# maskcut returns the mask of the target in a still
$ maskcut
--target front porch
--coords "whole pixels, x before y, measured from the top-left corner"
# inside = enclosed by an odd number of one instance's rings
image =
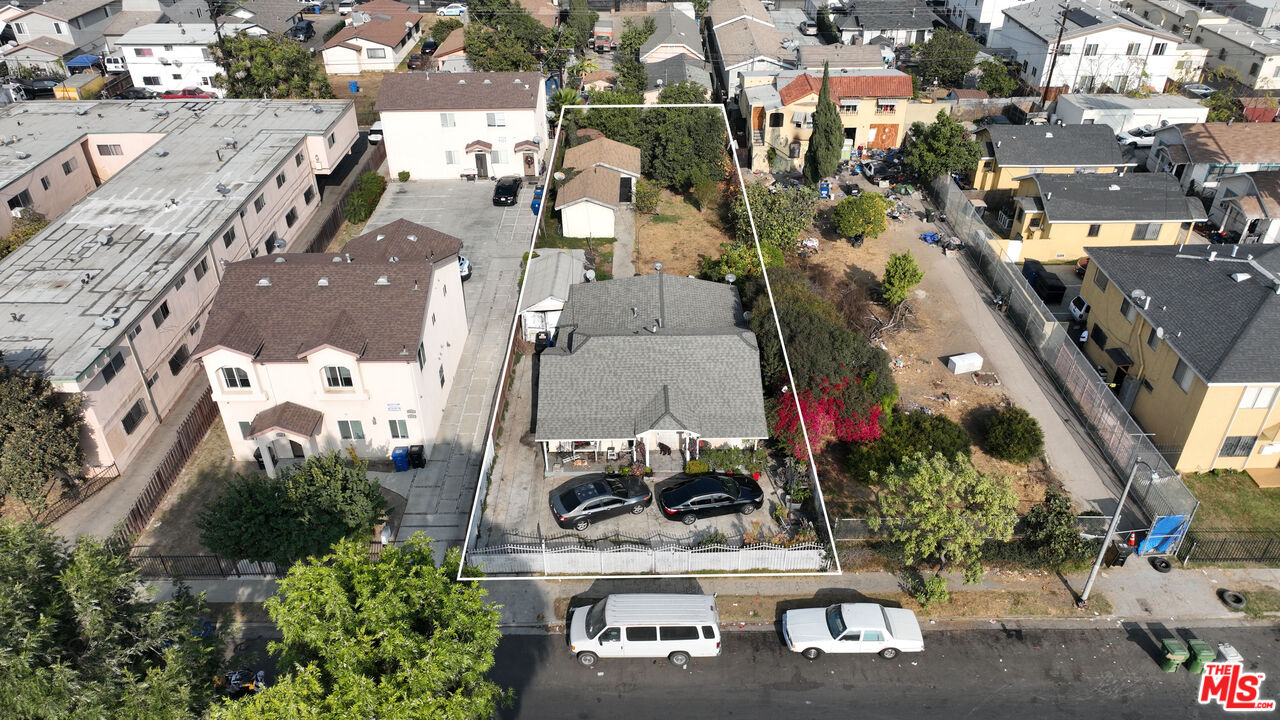
[[[252,421],[247,436],[256,446],[254,457],[268,476],[274,477],[280,467],[297,464],[319,452],[316,436],[324,416],[318,411],[288,401],[259,412]]]

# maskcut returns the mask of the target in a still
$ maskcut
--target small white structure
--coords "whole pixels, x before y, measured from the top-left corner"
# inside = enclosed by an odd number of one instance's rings
[[[527,263],[520,311],[522,335],[527,342],[535,342],[540,331],[547,333],[549,343],[555,341],[554,333],[572,285],[584,281],[585,252],[580,249],[544,249],[537,252]]]
[[[366,71],[393,72],[405,58],[419,48],[422,14],[406,11],[404,4],[391,0],[375,0],[361,6],[347,17],[348,25],[327,41],[322,52],[326,73],[333,75],[358,74]]]
[[[563,167],[580,171],[558,189],[556,209],[561,213],[562,232],[565,237],[616,237],[616,213],[627,211],[633,197],[635,184],[640,179],[641,163],[641,152],[639,148],[601,137],[569,149],[565,152]]]
[[[1144,98],[1135,98],[1114,94],[1084,94],[1072,93],[1060,95],[1057,102],[1056,117],[1069,125],[1092,124],[1109,125],[1116,133],[1146,126],[1156,128],[1171,124],[1205,122],[1209,108],[1195,100],[1177,95],[1155,95]]]
[[[983,363],[983,359],[981,354],[971,352],[949,356],[947,359],[947,364],[948,370],[957,375],[981,370]]]
[[[215,88],[213,80],[223,71],[211,54],[210,45],[216,42],[215,24],[185,24],[157,23],[136,28],[125,33],[116,43],[116,49],[123,57],[134,86],[162,93],[190,88],[198,88],[221,96],[225,91]],[[223,25],[221,31],[224,37],[232,37],[249,26]]]

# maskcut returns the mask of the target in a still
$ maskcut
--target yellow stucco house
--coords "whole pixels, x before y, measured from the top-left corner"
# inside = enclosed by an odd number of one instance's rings
[[[1032,174],[1115,173],[1118,169],[1132,167],[1136,164],[1125,162],[1112,129],[1106,125],[993,125],[978,130],[975,136],[981,150],[981,157],[972,177],[972,188],[983,192],[1016,190],[1020,178]],[[989,197],[988,204],[995,205]]]
[[[1180,472],[1227,468],[1247,471],[1261,486],[1280,486],[1280,410],[1277,406],[1280,373],[1280,246],[1211,246],[1199,245],[1185,247],[1088,247],[1090,262],[1081,293],[1090,306],[1085,354],[1104,372],[1121,400],[1156,445]]]
[[[1086,247],[1107,246],[1169,245],[1185,243],[1191,235],[1193,223],[1208,218],[1198,199],[1185,196],[1176,180],[1163,174],[1133,173],[1107,175],[1088,173],[1063,175],[1036,174],[1019,178],[1016,192],[996,217],[996,224],[1008,234],[1009,242],[1004,251],[1010,259],[1029,258],[1042,261],[1073,260],[1086,255]]]

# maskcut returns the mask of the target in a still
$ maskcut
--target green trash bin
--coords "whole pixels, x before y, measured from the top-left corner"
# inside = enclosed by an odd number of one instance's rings
[[[1187,662],[1187,667],[1190,672],[1198,674],[1203,672],[1206,663],[1211,662],[1216,658],[1217,652],[1205,641],[1198,639],[1191,639],[1187,642],[1190,652],[1190,657]]]
[[[924,210],[925,214],[925,222],[933,222],[935,218],[935,211],[931,208],[927,208]]]
[[[1174,638],[1167,638],[1162,640],[1162,644],[1164,659],[1161,663],[1162,669],[1166,672],[1176,672],[1181,665],[1191,656],[1186,644],[1182,640]]]

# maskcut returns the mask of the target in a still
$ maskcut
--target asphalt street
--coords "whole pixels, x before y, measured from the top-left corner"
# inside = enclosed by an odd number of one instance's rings
[[[1261,687],[1263,699],[1280,695],[1280,629],[1269,627],[1216,628],[1199,631],[1137,624],[1122,628],[1074,630],[952,630],[925,632],[926,652],[887,661],[871,655],[826,656],[810,662],[784,649],[776,632],[726,632],[722,657],[695,659],[685,668],[674,667],[665,660],[603,660],[592,669],[579,666],[568,650],[562,635],[507,635],[499,646],[494,678],[516,692],[515,704],[500,714],[504,718],[644,719],[717,718],[873,718],[881,720],[924,718],[1029,719],[1104,717],[1128,720],[1227,717],[1222,707],[1197,704],[1198,677],[1181,668],[1175,675],[1162,672],[1157,663],[1157,637],[1200,637],[1212,645],[1226,640],[1244,655],[1246,670],[1269,673]]]

